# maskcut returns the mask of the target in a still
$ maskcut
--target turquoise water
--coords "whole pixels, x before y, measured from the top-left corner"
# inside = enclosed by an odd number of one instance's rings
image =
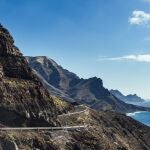
[[[142,123],[148,126],[150,126],[150,112],[135,112],[133,113],[128,113],[127,115]]]
[[[143,112],[139,112],[129,113],[127,115],[142,123],[146,125],[150,126],[150,112],[145,112],[147,111]],[[146,107],[150,107],[150,101],[144,101],[146,102],[132,103],[132,104]]]

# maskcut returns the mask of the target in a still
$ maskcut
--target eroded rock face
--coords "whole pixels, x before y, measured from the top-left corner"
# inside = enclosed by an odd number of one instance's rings
[[[47,91],[39,81],[30,68],[26,60],[22,55],[19,50],[14,44],[14,41],[12,37],[9,33],[7,29],[5,29],[1,24],[0,26],[0,112],[1,112],[0,116],[4,116],[5,117],[0,117],[0,122],[1,122],[6,125],[10,125],[19,126],[23,125],[38,126],[41,124],[44,126],[51,125],[55,125],[57,124],[56,117],[57,115],[55,106],[52,99]]]
[[[18,48],[14,45],[14,41],[12,37],[9,33],[7,29],[5,29],[1,24],[0,26],[0,55],[3,56],[13,55],[16,56],[22,56],[22,54],[20,53]]]

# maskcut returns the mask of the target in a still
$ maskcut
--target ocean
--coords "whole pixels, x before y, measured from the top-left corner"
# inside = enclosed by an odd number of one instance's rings
[[[150,112],[145,111],[141,112],[143,111],[139,112],[129,113],[127,115],[142,123],[148,126],[150,126]],[[146,107],[150,107],[150,102],[143,102],[141,103],[133,103],[136,105],[145,106]]]
[[[150,112],[145,112],[147,111],[143,112],[139,112],[129,113],[127,115],[142,123],[148,126],[150,126]]]

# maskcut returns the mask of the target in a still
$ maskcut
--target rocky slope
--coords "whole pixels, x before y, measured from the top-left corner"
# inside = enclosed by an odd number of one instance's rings
[[[53,101],[52,97],[50,97],[49,93],[38,80],[28,65],[27,61],[26,60],[22,55],[19,50],[14,44],[14,41],[12,37],[9,33],[7,29],[3,28],[4,27],[0,25],[0,100],[1,98],[0,105],[0,122],[3,124],[10,126],[26,126],[26,125],[30,126],[49,125],[53,125],[53,126],[57,124],[56,118],[57,116],[56,108]]]
[[[120,91],[116,90],[110,90],[111,93],[119,99],[125,102],[129,103],[133,103],[137,102],[137,103],[142,102],[146,101],[145,100],[135,94],[131,94],[127,95],[126,96],[121,93]]]
[[[95,77],[88,79],[83,79],[79,78],[76,74],[72,73],[67,70],[64,69],[51,59],[47,59],[49,58],[43,56],[39,57],[26,57],[28,61],[30,66],[39,76],[40,77],[45,80],[45,83],[49,89],[49,90],[52,94],[62,96],[66,98],[64,99],[73,99],[78,103],[85,104],[89,106],[98,110],[113,110],[121,112],[131,112],[141,110],[148,110],[146,109],[138,106],[130,105],[125,103],[120,100],[105,88],[104,88],[102,80],[96,77]]]
[[[150,148],[149,138],[150,136],[150,128],[145,126],[144,126],[131,118],[128,117],[122,114],[118,114],[110,112],[98,112],[91,110],[90,110],[84,114],[77,116],[76,117],[76,122],[77,124],[81,123],[85,122],[84,123],[89,125],[88,130],[76,131],[70,132],[73,137],[72,141],[74,141],[75,145],[69,144],[68,145],[72,146],[72,150],[75,147],[81,149],[91,149],[95,150],[99,149],[106,150],[149,150]],[[75,117],[69,118],[69,117],[65,119],[75,122]],[[90,144],[93,143],[92,145]]]
[[[88,127],[84,129],[69,130],[47,131],[21,131],[23,132],[12,131],[4,132],[0,131],[0,149],[8,149],[14,150],[21,149],[32,150],[30,149],[51,150],[150,150],[150,141],[149,143],[150,135],[150,128],[145,126],[130,118],[122,114],[118,114],[110,112],[97,112],[89,109],[84,113],[73,115],[69,115],[61,119],[60,121],[62,125],[77,125],[88,124]]]

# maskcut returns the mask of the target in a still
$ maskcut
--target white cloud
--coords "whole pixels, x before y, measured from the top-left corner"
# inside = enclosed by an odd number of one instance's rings
[[[139,25],[150,26],[150,13],[147,13],[143,11],[135,10],[135,12],[134,10],[132,14],[130,18],[129,16],[129,23],[132,25]]]
[[[150,63],[150,54],[144,54],[142,55],[127,55],[119,57],[113,57],[109,58],[107,57],[103,57],[99,58],[99,61],[130,61],[145,62]]]

